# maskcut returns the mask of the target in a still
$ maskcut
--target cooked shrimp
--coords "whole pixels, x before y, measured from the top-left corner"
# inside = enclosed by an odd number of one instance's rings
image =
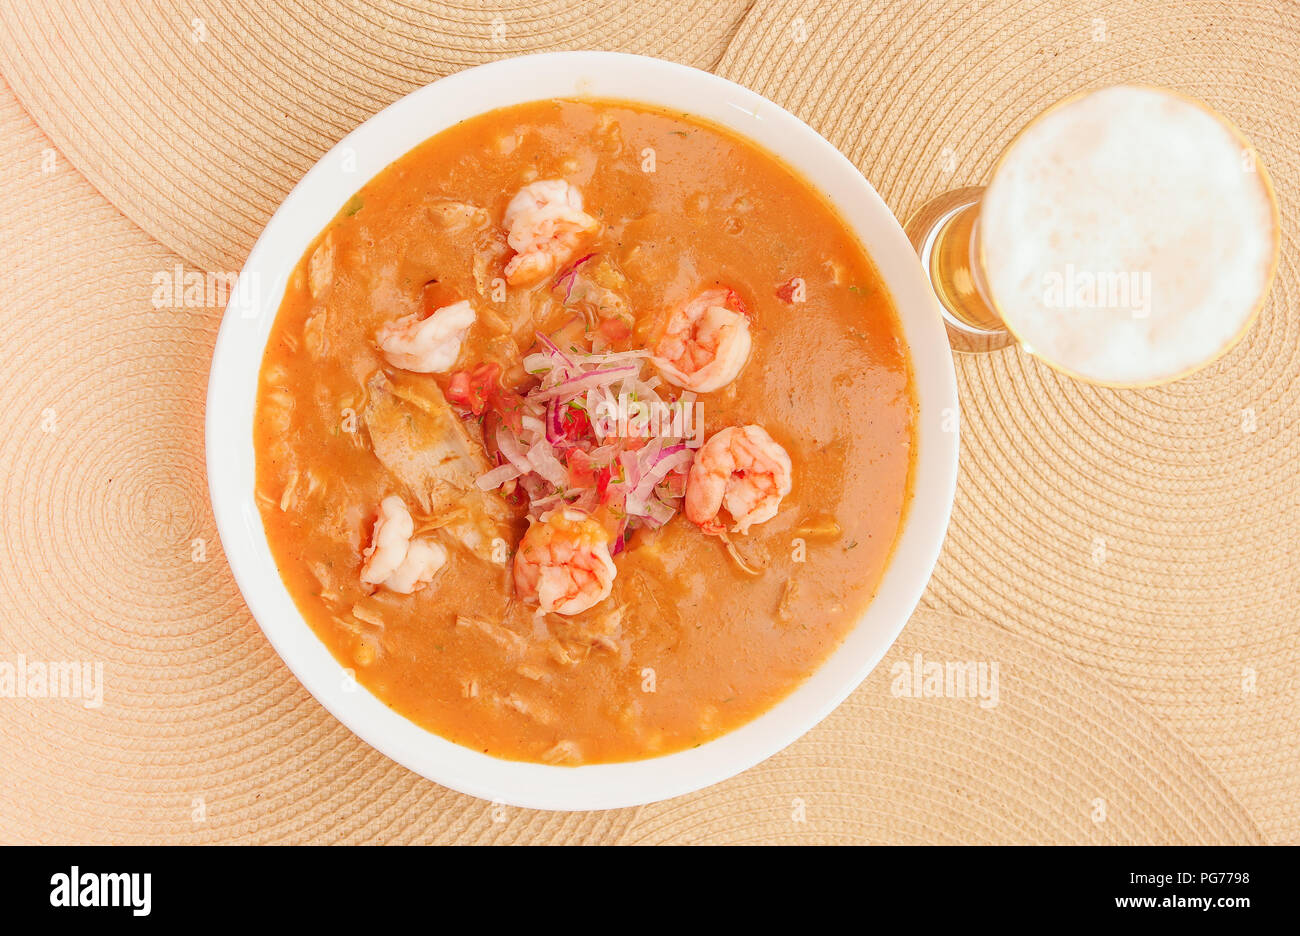
[[[717,520],[719,510],[725,508],[733,521],[732,532],[746,533],[750,526],[771,519],[776,513],[782,498],[791,491],[792,464],[789,455],[760,425],[724,428],[709,438],[696,455],[688,476],[684,504],[686,517],[710,534],[724,533],[726,526]]]
[[[394,494],[381,501],[373,532],[371,545],[363,552],[366,558],[361,571],[361,581],[366,584],[377,585],[382,583],[396,570],[405,557],[414,529],[414,522],[402,499]]]
[[[400,594],[410,594],[432,581],[436,574],[446,562],[447,553],[444,547],[434,541],[424,538],[411,540],[404,558],[399,566],[383,582],[385,587]]]
[[[572,615],[589,609],[610,594],[617,570],[610,555],[607,536],[601,525],[581,511],[567,507],[550,511],[529,527],[521,542],[514,561],[514,578],[518,595],[527,598],[536,597],[541,611]]]
[[[446,551],[441,545],[426,539],[412,539],[414,522],[402,499],[394,495],[382,499],[374,528],[371,545],[363,552],[365,557],[360,577],[364,584],[384,587],[401,594],[409,594],[429,583],[446,561]]]
[[[509,203],[504,216],[508,245],[517,252],[505,266],[506,280],[513,285],[525,285],[539,281],[573,258],[584,238],[598,229],[599,221],[583,211],[583,201],[580,191],[564,179],[534,181],[519,191]]]
[[[667,330],[654,349],[653,362],[672,384],[697,392],[711,392],[728,384],[737,376],[748,358],[752,344],[748,317],[728,307],[729,290],[713,289],[701,294],[670,315]]]
[[[450,370],[459,356],[462,344],[469,329],[476,320],[476,313],[468,301],[462,301],[443,307],[422,319],[414,313],[384,324],[377,332],[377,342],[389,363],[405,370],[422,373],[441,373]]]

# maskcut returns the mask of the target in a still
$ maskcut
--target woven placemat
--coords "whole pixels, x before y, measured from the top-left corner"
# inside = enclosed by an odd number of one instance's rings
[[[1229,113],[1256,142],[1275,177],[1289,231],[1297,172],[1295,25],[1261,5],[1186,4],[1174,13],[1134,4],[947,7],[910,4],[757,4],[517,4],[481,15],[445,6],[241,5],[0,5],[0,69],[15,87],[0,99],[6,158],[0,166],[0,294],[6,296],[0,348],[0,462],[5,541],[0,557],[0,659],[101,661],[106,687],[102,709],[66,699],[0,699],[0,839],[7,841],[417,841],[890,840],[1224,841],[1300,840],[1295,724],[1297,491],[1295,249],[1288,241],[1275,297],[1250,338],[1210,372],[1160,391],[1109,393],[1064,382],[1012,352],[962,362],[963,472],[952,534],[926,603],[966,617],[920,613],[889,658],[847,705],[789,752],[732,782],[678,802],[606,814],[558,816],[497,809],[418,779],[354,739],[298,686],[250,619],[224,565],[206,501],[201,428],[206,371],[221,309],[154,309],[155,273],[237,267],[280,196],[331,142],[400,93],[468,63],[548,47],[600,47],[652,52],[718,70],[792,107],[853,157],[899,214],[945,188],[977,181],[1013,130],[1045,104],[1075,88],[1138,77],[1194,92]],[[1000,703],[894,697],[888,668],[920,651],[927,660],[1000,663]],[[500,14],[507,39],[498,46],[490,22]]]

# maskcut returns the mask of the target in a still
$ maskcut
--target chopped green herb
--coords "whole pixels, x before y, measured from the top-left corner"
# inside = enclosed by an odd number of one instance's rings
[[[350,217],[356,214],[363,207],[364,201],[360,194],[356,194],[345,204],[343,212],[346,217]]]

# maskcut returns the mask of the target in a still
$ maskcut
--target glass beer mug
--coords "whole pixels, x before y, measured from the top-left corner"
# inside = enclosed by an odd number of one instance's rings
[[[1277,266],[1280,241],[1278,205],[1271,181],[1250,144],[1232,124],[1202,103],[1174,92],[1142,86],[1118,86],[1072,96],[1054,105],[1020,131],[998,158],[987,186],[952,190],[921,207],[905,225],[938,298],[955,351],[991,351],[1014,343],[1069,376],[1109,387],[1141,387],[1169,382],[1204,367],[1225,353],[1248,331],[1266,299]]]

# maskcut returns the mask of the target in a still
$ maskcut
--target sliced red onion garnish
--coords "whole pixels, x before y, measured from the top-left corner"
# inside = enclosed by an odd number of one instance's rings
[[[630,488],[635,488],[640,480],[640,466],[635,452],[625,450],[619,454],[619,461],[623,468],[625,481]]]
[[[550,493],[547,489],[547,483],[541,478],[533,473],[520,475],[519,483],[528,497],[530,502],[534,502]]]
[[[560,407],[555,400],[549,400],[546,405],[545,434],[547,441],[553,444],[560,442],[564,434],[560,419]]]
[[[639,464],[643,473],[658,461],[660,452],[663,445],[663,438],[656,436],[649,439],[646,445],[640,450],[639,457]]]
[[[526,452],[511,432],[502,423],[497,432],[497,441],[498,449],[511,465],[519,469],[520,473],[525,475],[533,471],[533,467],[529,461]]]
[[[557,488],[562,488],[567,484],[568,474],[563,464],[556,458],[553,448],[545,438],[539,438],[528,451],[527,459],[537,474]]]
[[[630,351],[599,353],[583,356],[581,363],[599,366],[609,364],[641,359],[647,359],[651,356],[650,352],[642,350],[628,350]]]
[[[502,464],[478,478],[478,486],[488,490],[516,478],[534,516],[560,505],[592,514],[623,511],[623,517],[612,547],[616,553],[624,550],[628,532],[640,527],[659,529],[680,509],[681,495],[671,492],[663,482],[672,472],[685,472],[695,455],[683,438],[658,435],[665,424],[646,421],[655,414],[652,407],[671,402],[690,404],[695,395],[683,392],[676,401],[658,394],[658,379],[642,380],[643,361],[651,355],[645,350],[566,354],[552,339],[539,333],[536,337],[542,350],[524,357],[524,369],[541,379],[525,397],[525,410],[515,431],[503,423],[495,434]],[[566,428],[564,407],[571,403],[585,407],[590,430],[580,420]],[[629,429],[614,422],[615,414],[625,414],[630,423],[631,438],[625,435]],[[637,428],[660,427],[648,437],[637,438]],[[592,478],[585,485],[573,486],[574,478]],[[573,265],[573,273],[588,257]]]
[[[676,508],[662,501],[657,494],[646,503],[645,514],[647,525],[654,529],[658,529],[668,522],[676,512]]]
[[[524,357],[522,365],[525,372],[535,375],[547,372],[554,368],[556,362],[549,352],[535,352]]]
[[[526,440],[535,437],[539,437],[545,435],[545,430],[544,423],[540,415],[533,415],[530,413],[526,413],[520,416],[520,424]],[[539,413],[544,416],[544,411],[539,408]]]
[[[504,464],[486,472],[476,479],[476,486],[480,489],[486,491],[492,490],[504,483],[519,477],[522,472],[515,464]]]
[[[565,291],[565,304],[571,301],[573,288],[575,284],[578,269],[594,257],[595,253],[590,253],[575,261],[560,274],[556,282],[557,286],[564,285]]]
[[[682,465],[690,463],[693,459],[693,453],[684,449],[675,452],[660,459],[649,469],[636,485],[633,494],[640,500],[644,500],[650,497],[655,486],[672,471]]]
[[[563,498],[559,492],[551,495],[532,500],[530,503],[530,513],[536,515],[548,509],[561,503]]]
[[[639,368],[631,365],[587,372],[579,376],[572,377],[548,389],[535,391],[529,395],[529,399],[540,402],[556,398],[564,398],[578,395],[591,388],[601,387],[618,380],[630,373],[636,373]]]
[[[585,512],[590,513],[594,511],[598,505],[598,494],[594,488],[589,488],[582,491],[577,498],[570,502],[572,506]]]
[[[571,369],[576,368],[576,364],[547,336],[539,332],[535,333],[539,342],[541,343],[567,367]]]

